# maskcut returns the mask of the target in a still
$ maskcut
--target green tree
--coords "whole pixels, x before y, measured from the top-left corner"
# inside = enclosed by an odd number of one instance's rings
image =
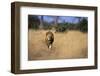
[[[88,22],[86,18],[83,18],[79,23],[79,27],[80,31],[85,32],[89,31],[88,30]]]
[[[40,20],[39,20],[38,16],[34,16],[30,15],[28,17],[28,26],[29,30],[30,28],[34,29],[38,29],[38,25],[40,24]]]

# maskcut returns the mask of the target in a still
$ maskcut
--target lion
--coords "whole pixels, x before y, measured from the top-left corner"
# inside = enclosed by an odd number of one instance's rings
[[[46,34],[45,41],[48,48],[51,49],[52,47],[53,41],[54,43],[54,34],[50,31],[46,32]]]

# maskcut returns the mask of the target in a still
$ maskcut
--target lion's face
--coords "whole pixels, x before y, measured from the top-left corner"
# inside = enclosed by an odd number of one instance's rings
[[[52,34],[48,34],[47,36],[47,40],[49,40],[49,41],[53,39],[53,38]]]

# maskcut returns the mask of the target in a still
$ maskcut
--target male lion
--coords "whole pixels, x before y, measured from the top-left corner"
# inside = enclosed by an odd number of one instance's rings
[[[45,40],[48,47],[50,50],[52,47],[52,45],[54,41],[54,35],[51,31],[47,31],[49,32],[46,32],[46,36]]]

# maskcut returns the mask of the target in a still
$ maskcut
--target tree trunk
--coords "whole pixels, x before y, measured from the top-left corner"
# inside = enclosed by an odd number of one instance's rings
[[[41,16],[40,19],[40,24],[39,28],[42,29],[43,29],[43,16]]]
[[[57,26],[58,22],[58,16],[55,16],[55,20],[54,25]]]

